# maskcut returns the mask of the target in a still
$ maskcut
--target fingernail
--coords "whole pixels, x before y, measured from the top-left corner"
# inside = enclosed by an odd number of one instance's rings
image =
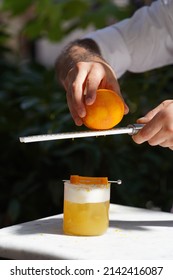
[[[93,103],[93,99],[91,97],[87,97],[86,99],[86,103],[87,105],[91,105]]]
[[[85,117],[86,113],[85,110],[80,110],[79,109],[78,114],[81,118]]]
[[[145,119],[145,117],[142,117],[138,119],[137,122],[143,122]]]
[[[83,123],[81,119],[75,119],[75,123],[77,126],[81,126]]]

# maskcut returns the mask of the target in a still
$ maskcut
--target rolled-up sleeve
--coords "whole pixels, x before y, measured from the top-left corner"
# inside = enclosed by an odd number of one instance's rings
[[[107,27],[88,34],[85,38],[87,37],[95,40],[100,48],[103,57],[112,67],[119,78],[124,72],[129,71],[138,73],[171,64],[173,63],[173,0],[158,0],[150,6],[146,6],[136,11],[132,17]]]

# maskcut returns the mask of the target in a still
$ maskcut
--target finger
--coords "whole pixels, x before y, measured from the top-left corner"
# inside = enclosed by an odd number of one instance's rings
[[[138,119],[137,122],[140,123],[147,123],[157,115],[155,114],[157,114],[166,107],[168,106],[168,104],[172,103],[172,100],[166,100],[164,101],[152,110],[149,112],[143,117]]]
[[[160,143],[159,145],[163,147],[169,147],[167,148],[172,147],[173,147],[173,136],[168,138],[165,137],[165,140],[161,142]]]
[[[70,95],[67,91],[67,102],[69,109],[69,110],[74,121],[77,126],[81,126],[83,123],[82,119],[80,118],[75,109],[73,105],[72,98],[71,93]]]
[[[155,137],[153,137],[148,141],[150,145],[154,146],[159,145],[163,147],[169,147],[173,145],[173,133],[168,130],[167,127],[161,127],[160,131],[153,136]]]
[[[98,87],[99,89],[99,83],[98,81],[92,82],[94,81],[90,80],[90,77],[88,77],[86,82],[85,91],[84,97],[85,99],[85,103],[88,105],[92,105],[95,101]]]
[[[147,124],[145,124],[145,125],[136,135],[132,136],[133,140],[138,144],[140,144],[144,142],[148,141],[154,137],[161,129],[161,122],[158,122],[156,118],[154,118]]]
[[[163,129],[161,128],[159,132],[154,135],[153,137],[148,140],[148,143],[152,146],[160,145],[161,146],[163,145],[164,148],[165,146],[166,148],[167,144],[166,145],[167,141],[165,133]]]
[[[88,74],[86,82],[86,86],[85,90],[86,94],[85,97],[85,101],[87,105],[90,105],[94,103],[96,98],[96,92],[98,88],[106,88],[106,81],[104,69],[100,64],[93,64],[92,68],[91,69]]]
[[[84,102],[83,93],[85,86],[85,81],[88,73],[87,69],[81,69],[78,73],[75,80],[72,85],[71,88],[71,92],[73,105],[75,108],[78,115],[82,118],[86,115],[86,111]]]
[[[170,147],[168,148],[172,150],[173,150],[173,146],[172,146]]]
[[[167,140],[166,140],[162,142],[158,145],[164,148],[169,147],[169,144]]]

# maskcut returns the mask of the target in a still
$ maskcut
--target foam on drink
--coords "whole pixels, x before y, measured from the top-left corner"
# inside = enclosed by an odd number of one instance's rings
[[[110,186],[109,182],[106,186],[104,185],[92,185],[78,184],[80,185],[71,184],[70,181],[67,181],[66,180],[64,188],[65,186],[64,198],[65,200],[70,201],[74,203],[95,203],[102,202],[110,200]]]

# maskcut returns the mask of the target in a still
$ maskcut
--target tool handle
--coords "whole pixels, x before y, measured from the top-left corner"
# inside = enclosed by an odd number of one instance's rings
[[[131,124],[126,127],[131,128],[132,128],[132,132],[130,133],[129,134],[129,135],[133,135],[137,134],[139,130],[141,130],[144,126],[144,124]]]

